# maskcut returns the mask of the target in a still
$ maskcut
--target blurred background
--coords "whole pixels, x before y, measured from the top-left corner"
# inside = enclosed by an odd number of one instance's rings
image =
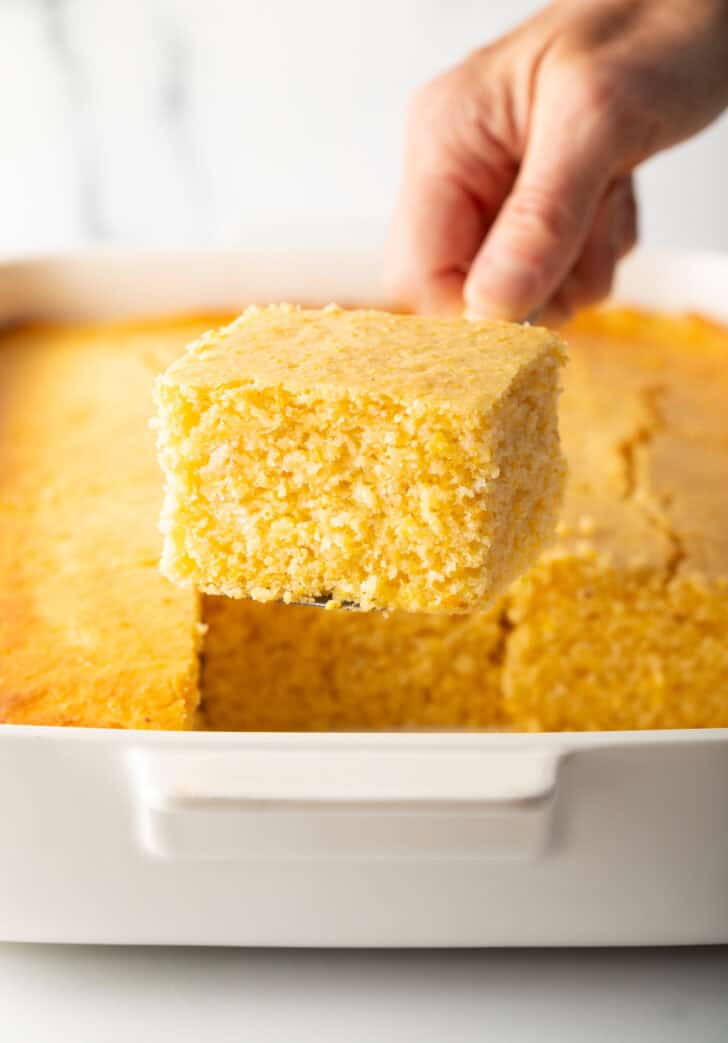
[[[167,0],[0,0],[0,253],[10,254],[107,244],[160,246],[257,244],[372,248],[382,240],[398,177],[404,112],[410,92],[418,85],[542,5],[522,0]],[[724,203],[728,136],[726,117],[694,141],[648,163],[639,177],[643,240],[652,243],[728,249],[728,208]]]

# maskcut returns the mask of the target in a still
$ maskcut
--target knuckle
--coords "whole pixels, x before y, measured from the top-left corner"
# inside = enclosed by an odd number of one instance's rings
[[[558,103],[569,118],[580,118],[610,126],[617,122],[635,97],[634,80],[627,62],[621,57],[595,55],[585,47],[573,45],[559,50],[548,66],[549,74],[545,81],[550,92],[552,102]]]
[[[607,70],[587,67],[579,68],[572,87],[574,101],[577,107],[594,117],[604,121],[610,121],[614,116],[615,110],[618,106],[618,93],[616,89],[614,80]]]
[[[443,74],[417,87],[412,96],[409,108],[409,120],[419,122],[425,120],[430,123],[446,116],[451,106],[456,93],[456,86],[453,81],[456,74],[452,71]]]
[[[472,160],[478,161],[489,152],[491,141],[489,129],[492,122],[492,106],[480,80],[475,76],[470,63],[466,62],[417,88],[411,100],[407,117],[407,124],[410,140],[414,140],[421,152],[439,158],[440,163],[452,159],[457,163]]]
[[[563,70],[558,87],[562,105],[567,119],[574,121],[574,125],[588,128],[600,138],[608,142],[619,134],[620,126],[623,119],[624,105],[623,89],[619,84],[619,79],[607,67],[595,67],[579,62],[568,66]]]
[[[580,230],[580,219],[567,200],[548,190],[535,185],[521,186],[512,198],[509,209],[509,218],[524,231],[524,242],[532,242],[534,250],[539,252],[550,249],[572,239]]]
[[[622,155],[637,156],[649,154],[664,133],[659,105],[654,105],[654,97],[660,95],[654,84],[654,78],[649,69],[644,69],[635,61],[605,61],[587,64],[583,59],[566,62],[559,78],[559,89],[567,109],[573,119],[583,121],[594,129],[601,139],[617,148]]]

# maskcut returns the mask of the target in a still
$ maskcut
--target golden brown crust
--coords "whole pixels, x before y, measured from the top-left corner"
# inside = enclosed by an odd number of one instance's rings
[[[151,387],[153,376],[211,321],[206,318],[76,327],[32,326],[4,332],[0,346],[0,722],[173,729],[188,726],[197,703],[198,606],[194,596],[177,591],[158,574],[159,535],[157,525],[161,486],[148,419],[151,412]]]
[[[583,313],[564,331],[573,357],[562,402],[562,434],[570,468],[560,537],[551,553],[515,585],[508,600],[512,627],[504,663],[504,711],[514,727],[552,730],[728,726],[728,450],[728,330],[694,316],[677,318],[617,309]]]
[[[161,485],[147,423],[151,377],[201,331],[220,321],[218,316],[82,327],[31,326],[2,334],[0,351],[0,721],[116,727],[320,728],[353,727],[494,727],[563,729],[728,726],[728,429],[728,330],[695,317],[674,319],[621,309],[584,313],[564,331],[572,352],[562,404],[562,434],[571,472],[557,545],[488,615],[431,621],[409,615],[384,634],[384,616],[354,617],[316,611],[305,627],[301,610],[207,599],[204,676],[207,719],[193,709],[197,702],[197,600],[158,577],[156,517]]]
[[[557,397],[564,347],[551,331],[512,324],[430,319],[365,310],[306,310],[282,305],[250,309],[228,328],[204,336],[156,382],[160,460],[165,473],[163,572],[173,581],[208,593],[266,601],[300,602],[327,597],[334,603],[353,602],[363,609],[399,609],[432,613],[459,613],[485,608],[537,555],[553,531],[564,477],[557,427]]]
[[[562,438],[570,470],[558,539],[537,565],[513,587],[490,614],[474,617],[470,629],[459,620],[440,620],[441,629],[418,628],[417,617],[379,617],[354,640],[359,623],[338,613],[319,620],[315,610],[230,604],[221,598],[205,602],[210,625],[203,678],[212,725],[227,728],[291,727],[300,728],[436,726],[566,730],[728,726],[728,588],[722,578],[728,574],[728,330],[698,318],[670,318],[623,309],[584,313],[564,331],[570,350],[561,411]],[[459,674],[457,660],[469,667]]]

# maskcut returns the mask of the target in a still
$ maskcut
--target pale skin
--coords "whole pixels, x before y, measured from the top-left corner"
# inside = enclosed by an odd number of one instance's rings
[[[557,0],[506,36],[478,50],[418,91],[409,110],[402,181],[390,234],[386,270],[388,289],[400,303],[426,313],[466,313],[479,318],[559,320],[608,294],[618,262],[637,240],[637,210],[631,174],[642,161],[702,130],[728,106],[728,2],[724,0]],[[676,205],[685,186],[675,185]]]

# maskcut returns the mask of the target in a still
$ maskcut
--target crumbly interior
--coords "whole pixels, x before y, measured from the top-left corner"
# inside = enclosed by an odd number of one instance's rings
[[[502,652],[502,634],[495,613],[476,613],[453,616],[401,612],[395,613],[328,612],[312,607],[206,597],[204,612],[208,626],[203,663],[204,711],[208,728],[227,730],[270,730],[395,729],[414,727],[478,727],[496,720],[501,699],[497,665]]]
[[[198,647],[202,639],[197,598],[162,579],[158,571],[159,541],[157,524],[162,488],[149,423],[153,376],[182,351],[184,344],[210,325],[214,317],[198,319],[84,327],[25,327],[0,334],[0,722],[140,728],[190,728],[198,701]]]
[[[212,727],[282,729],[421,726],[561,730],[728,726],[728,331],[696,317],[673,318],[617,309],[584,313],[564,331],[570,351],[559,423],[570,472],[555,545],[487,611],[463,617],[429,617],[397,612],[365,616],[205,598],[204,615],[209,624],[203,663],[203,703]]]
[[[253,729],[424,728],[582,729],[728,726],[728,330],[695,317],[671,318],[623,310],[587,312],[563,331],[571,348],[559,418],[570,473],[555,543],[488,611],[456,616],[399,612],[358,614],[213,597],[204,598],[203,670],[198,683],[199,599],[193,591],[180,590],[158,574],[161,481],[148,422],[152,380],[214,317],[85,327],[29,327],[2,333],[0,344],[0,722],[124,727]],[[196,714],[201,682],[203,719]],[[513,420],[495,421],[505,431]]]
[[[515,585],[507,599],[511,629],[503,669],[504,712],[516,727],[548,730],[728,726],[728,411],[728,330],[696,317],[672,318],[626,310],[605,310],[579,316],[566,333],[573,361],[562,402],[562,433],[571,471],[556,548]]]
[[[178,583],[228,597],[290,602],[325,597],[369,608],[451,613],[484,606],[533,560],[553,530],[564,474],[555,417],[562,346],[551,332],[529,328],[336,309],[309,311],[280,306],[250,310],[221,334],[205,337],[157,382],[160,457],[166,478],[162,571]]]
[[[707,727],[728,727],[728,583],[681,575],[667,581],[666,575],[644,567],[618,570],[599,558],[568,556],[537,567],[514,593],[510,611],[513,625],[502,675],[504,719],[520,730],[588,730]]]

